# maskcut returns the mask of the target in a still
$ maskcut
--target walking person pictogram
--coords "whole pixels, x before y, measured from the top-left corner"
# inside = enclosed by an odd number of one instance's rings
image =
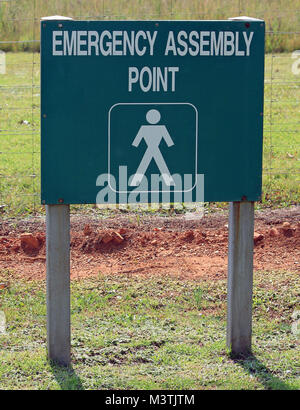
[[[152,159],[156,162],[158,168],[164,181],[167,186],[175,185],[166,163],[159,148],[159,145],[162,139],[164,139],[168,147],[175,145],[165,125],[157,125],[161,118],[160,111],[152,109],[147,112],[146,116],[147,122],[151,125],[142,125],[139,130],[132,144],[133,146],[137,147],[143,138],[147,144],[147,148],[144,155],[132,180],[129,186],[138,186],[141,182],[147,170]]]

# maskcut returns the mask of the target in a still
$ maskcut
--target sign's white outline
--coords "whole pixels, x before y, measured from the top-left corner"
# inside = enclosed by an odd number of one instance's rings
[[[111,190],[115,193],[122,194],[128,194],[132,192],[141,193],[166,193],[170,192],[179,193],[184,193],[192,191],[196,187],[197,183],[197,178],[198,172],[197,174],[198,144],[198,111],[196,107],[192,103],[184,102],[168,103],[166,102],[162,103],[162,102],[158,103],[154,102],[149,102],[145,103],[117,103],[111,106],[108,113],[108,185]],[[120,105],[188,105],[192,107],[195,111],[196,116],[195,127],[195,183],[190,189],[186,190],[176,190],[168,191],[164,190],[152,191],[146,190],[148,191],[139,191],[136,189],[133,191],[120,191],[116,190],[111,186],[110,181],[110,151],[111,153],[110,146],[110,126],[111,112],[115,107]]]

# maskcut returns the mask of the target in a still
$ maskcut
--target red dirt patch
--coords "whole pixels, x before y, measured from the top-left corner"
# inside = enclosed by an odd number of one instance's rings
[[[71,234],[71,277],[78,278],[100,274],[109,274],[172,275],[184,278],[208,277],[214,279],[225,278],[227,270],[227,251],[228,233],[226,216],[213,217],[207,216],[201,220],[187,221],[182,217],[165,218],[147,217],[136,225],[127,218],[117,216],[107,220],[97,220],[84,218],[86,223],[78,222],[77,217],[73,218]],[[271,219],[265,217],[257,218],[254,239],[254,270],[281,270],[300,271],[300,226],[295,215],[288,220],[275,220],[273,213]],[[11,230],[10,222],[2,223],[0,230],[0,270],[12,270],[16,276],[31,279],[43,279],[45,275],[45,235],[41,221],[23,221],[18,224],[17,229]]]

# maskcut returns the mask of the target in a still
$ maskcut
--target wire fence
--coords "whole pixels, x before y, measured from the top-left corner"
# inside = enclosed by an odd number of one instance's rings
[[[224,19],[244,15],[264,19],[266,24],[264,135],[263,193],[262,204],[277,205],[298,203],[300,198],[299,185],[300,163],[299,153],[300,137],[300,50],[300,0],[274,0],[264,2],[251,0],[106,0],[0,0],[0,213],[10,216],[43,212],[40,202],[40,61],[39,57],[40,33],[40,17],[52,15],[61,15],[83,20],[176,19]]]

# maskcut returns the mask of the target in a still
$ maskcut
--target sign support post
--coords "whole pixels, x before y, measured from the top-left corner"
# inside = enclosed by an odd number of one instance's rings
[[[227,345],[232,355],[246,355],[251,353],[252,323],[252,300],[253,278],[253,246],[254,224],[254,202],[246,201],[241,202],[230,202],[229,207],[229,232],[228,255],[227,317]],[[258,21],[257,19],[245,16],[242,16],[228,19],[232,21],[243,21],[248,22]]]
[[[46,205],[46,261],[47,315],[47,343],[48,359],[60,365],[69,366],[71,361],[70,355],[71,349],[70,314],[70,205],[63,204],[57,205]],[[61,20],[72,20],[72,18],[61,16],[49,16],[41,19],[42,21]]]
[[[60,204],[62,205],[46,205],[46,244],[47,260],[46,264],[47,278],[47,335],[48,359],[58,364],[68,366],[70,365],[70,209],[69,205]]]
[[[254,202],[243,201],[245,202],[230,202],[229,215],[229,232],[228,267],[228,289],[227,312],[227,345],[233,355],[248,355],[251,351],[252,319],[252,299],[253,277],[253,245],[254,223]]]

